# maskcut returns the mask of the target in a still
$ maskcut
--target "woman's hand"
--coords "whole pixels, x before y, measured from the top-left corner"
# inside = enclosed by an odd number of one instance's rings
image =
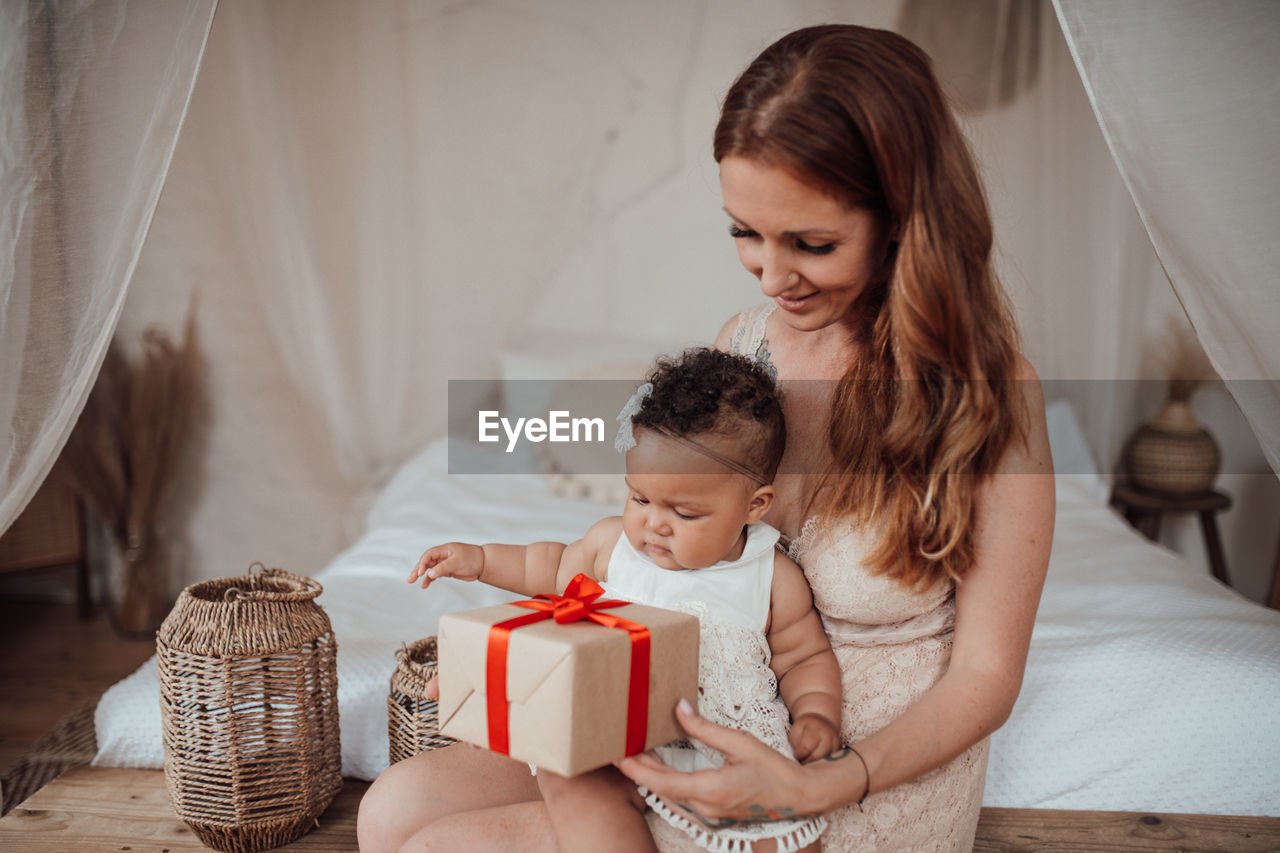
[[[425,551],[408,579],[409,584],[421,580],[421,588],[426,589],[433,581],[442,577],[450,577],[469,581],[473,581],[479,578],[485,566],[485,553],[481,546],[456,542],[434,547]]]
[[[720,829],[735,825],[814,816],[826,809],[826,799],[815,795],[816,766],[803,767],[750,735],[705,721],[682,699],[676,711],[677,719],[690,736],[724,753],[726,762],[722,768],[686,773],[673,769],[648,752],[617,761],[618,768],[630,778],[685,810],[710,828]]]

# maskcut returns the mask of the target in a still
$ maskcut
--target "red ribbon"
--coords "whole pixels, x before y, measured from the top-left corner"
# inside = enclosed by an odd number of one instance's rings
[[[503,754],[509,754],[507,679],[507,663],[510,634],[516,628],[553,618],[557,623],[564,624],[585,619],[612,628],[629,631],[631,646],[631,662],[629,679],[625,755],[633,755],[644,751],[646,736],[650,657],[650,632],[647,627],[615,615],[597,611],[631,604],[621,600],[598,600],[605,592],[594,580],[580,573],[571,580],[563,595],[538,595],[534,599],[513,603],[537,612],[512,618],[491,626],[488,639],[486,677],[489,748]]]

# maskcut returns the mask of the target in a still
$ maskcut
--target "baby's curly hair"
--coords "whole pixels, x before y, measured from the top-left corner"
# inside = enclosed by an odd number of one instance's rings
[[[744,356],[704,347],[686,349],[680,356],[660,358],[647,377],[653,388],[632,419],[633,428],[646,427],[665,430],[685,438],[707,435],[729,438],[738,443],[741,450],[728,455],[745,466],[761,473],[766,481],[772,482],[785,449],[785,423],[781,405],[781,394],[774,380],[761,365]]]

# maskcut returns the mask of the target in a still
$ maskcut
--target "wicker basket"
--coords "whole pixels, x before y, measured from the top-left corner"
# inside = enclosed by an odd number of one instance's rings
[[[1130,439],[1124,451],[1125,467],[1132,483],[1151,491],[1172,495],[1187,495],[1200,493],[1212,487],[1219,472],[1221,457],[1219,448],[1213,436],[1195,420],[1185,401],[1170,401],[1156,419],[1141,426]]]
[[[278,569],[264,570],[257,564],[246,576],[201,582],[185,589],[157,634],[157,659],[160,683],[166,781],[172,807],[206,845],[222,851],[259,851],[284,845],[307,832],[342,787],[341,775],[335,641],[327,615],[315,600],[323,589],[316,581]]]
[[[438,733],[437,700],[423,698],[426,683],[436,675],[436,637],[430,635],[396,651],[397,666],[392,675],[387,703],[388,711],[389,757],[391,764],[429,750],[453,743],[453,739]]]

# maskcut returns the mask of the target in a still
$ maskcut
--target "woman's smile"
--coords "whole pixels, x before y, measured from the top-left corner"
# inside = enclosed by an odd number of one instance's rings
[[[803,310],[812,304],[812,297],[817,296],[817,290],[801,296],[788,296],[780,295],[776,296],[774,300],[778,307],[786,311],[793,312],[798,312]]]
[[[798,331],[810,331],[850,321],[858,297],[877,280],[880,263],[888,251],[887,232],[879,217],[868,209],[847,204],[805,182],[787,170],[739,156],[728,156],[721,161],[720,172],[724,208],[731,218],[730,230],[742,265],[759,280],[763,294],[773,300]]]

